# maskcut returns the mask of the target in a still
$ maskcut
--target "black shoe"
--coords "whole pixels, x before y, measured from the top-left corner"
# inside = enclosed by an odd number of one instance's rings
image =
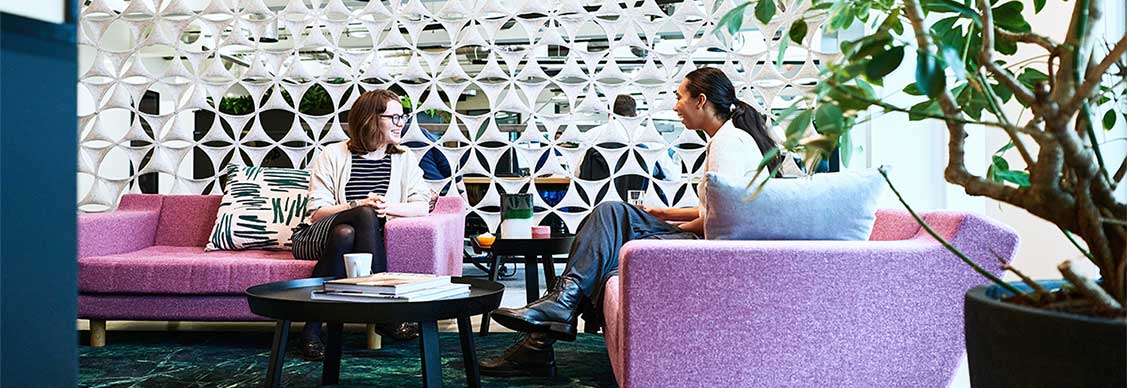
[[[313,339],[302,338],[300,345],[300,349],[302,358],[309,361],[318,361],[323,360],[325,348],[319,338],[314,337]]]
[[[542,333],[529,333],[516,343],[510,346],[500,357],[479,361],[479,370],[482,375],[498,377],[531,376],[555,377],[556,371],[554,352],[552,345],[555,341]]]
[[[574,341],[577,333],[577,324],[580,306],[583,294],[578,284],[572,279],[568,277],[561,277],[557,281],[555,286],[543,297],[521,308],[500,308],[491,313],[491,317],[498,323],[508,328],[522,332],[543,332],[556,339]]]
[[[420,327],[418,323],[414,322],[399,322],[401,323],[379,324],[375,324],[375,330],[380,336],[394,339],[398,341],[405,341],[414,339],[418,337],[420,333]]]

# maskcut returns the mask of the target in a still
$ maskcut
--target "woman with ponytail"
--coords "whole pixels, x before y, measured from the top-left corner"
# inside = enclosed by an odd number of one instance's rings
[[[619,251],[626,242],[637,239],[699,239],[703,234],[702,208],[641,208],[618,202],[608,202],[596,206],[578,228],[565,270],[545,296],[521,308],[499,308],[491,316],[500,324],[514,330],[529,333],[497,358],[481,361],[481,374],[497,376],[534,375],[554,375],[555,359],[552,345],[556,339],[575,340],[578,316],[583,306],[594,307],[590,311],[599,311],[604,282],[617,272]],[[705,171],[734,176],[750,176],[755,174],[764,154],[778,145],[769,135],[764,116],[749,105],[737,99],[734,86],[721,70],[705,67],[689,73],[677,89],[674,109],[687,129],[702,130],[710,136],[706,149]],[[767,165],[772,171],[798,171],[797,166],[786,157],[777,157]],[[698,197],[704,198],[705,185],[698,185]],[[683,222],[675,225],[669,221]]]

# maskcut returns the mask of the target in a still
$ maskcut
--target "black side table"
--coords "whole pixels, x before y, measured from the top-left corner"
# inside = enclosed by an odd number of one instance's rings
[[[539,299],[539,274],[536,266],[542,263],[545,275],[546,285],[549,289],[554,285],[556,278],[554,266],[553,255],[570,253],[569,252],[575,236],[562,236],[542,239],[496,239],[490,247],[481,249],[487,251],[491,260],[489,275],[489,280],[493,282],[497,281],[497,273],[503,257],[524,257],[526,292],[526,304]],[[480,335],[484,336],[488,334],[491,316],[487,313],[483,315],[480,331]],[[476,243],[477,239],[470,239]]]
[[[465,296],[420,302],[384,301],[361,303],[315,300],[310,299],[311,292],[322,288],[323,282],[333,278],[313,278],[269,283],[251,287],[246,290],[250,310],[258,315],[277,320],[266,381],[266,387],[279,387],[289,329],[291,321],[327,321],[326,346],[322,375],[322,385],[338,384],[342,345],[341,336],[344,323],[420,322],[420,345],[423,387],[442,387],[437,320],[457,319],[468,387],[481,387],[480,378],[469,317],[494,310],[500,305],[504,286],[492,281],[454,277],[451,282],[471,284],[470,294]]]

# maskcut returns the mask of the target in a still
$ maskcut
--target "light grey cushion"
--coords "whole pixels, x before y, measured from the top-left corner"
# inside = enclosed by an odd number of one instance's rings
[[[703,183],[706,187],[704,202],[704,230],[706,239],[727,240],[868,240],[873,227],[877,205],[885,186],[882,176],[875,169],[834,173],[823,173],[808,177],[789,179],[774,179],[767,183],[757,197],[750,198],[757,186],[748,186],[751,177],[732,177],[708,172]]]

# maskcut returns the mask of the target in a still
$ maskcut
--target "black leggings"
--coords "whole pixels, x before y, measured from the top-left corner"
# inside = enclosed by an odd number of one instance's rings
[[[362,206],[340,212],[336,214],[329,229],[330,230],[320,257],[313,270],[313,277],[342,277],[346,275],[343,256],[348,253],[372,253],[373,257],[371,267],[371,273],[387,272],[387,260],[386,247],[384,241],[384,225],[386,220],[377,216],[373,208],[366,206]],[[306,322],[301,336],[307,340],[319,336],[321,332],[321,322]]]
[[[362,206],[340,212],[335,215],[321,254],[316,265],[313,270],[313,276],[318,277],[332,276],[337,277],[345,277],[345,270],[343,256],[348,253],[372,253],[373,257],[371,268],[372,273],[387,272],[387,258],[384,240],[384,229],[385,219],[377,216],[373,208],[366,206]]]

